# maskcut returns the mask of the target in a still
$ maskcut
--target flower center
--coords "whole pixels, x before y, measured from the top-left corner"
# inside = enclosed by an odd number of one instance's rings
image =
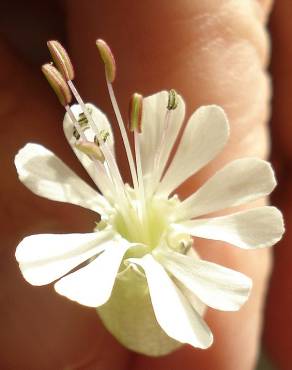
[[[113,226],[118,232],[119,234],[130,242],[135,243],[140,243],[145,245],[152,250],[161,244],[161,240],[166,237],[171,216],[178,202],[178,199],[160,199],[156,197],[153,197],[146,202],[146,208],[142,220],[139,216],[139,210],[142,206],[139,200],[132,198],[126,213],[127,215],[127,219],[126,221],[122,213],[117,213],[111,222]],[[134,192],[132,192],[131,196],[135,196]]]

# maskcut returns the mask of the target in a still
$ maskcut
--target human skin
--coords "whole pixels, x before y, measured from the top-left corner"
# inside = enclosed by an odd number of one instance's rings
[[[215,342],[209,350],[202,351],[186,346],[171,355],[156,359],[135,354],[124,349],[103,327],[94,310],[79,305],[57,295],[51,287],[31,287],[22,278],[14,258],[14,251],[18,241],[25,235],[36,233],[89,231],[96,220],[94,214],[72,206],[54,203],[31,194],[17,179],[13,158],[18,149],[27,142],[38,142],[51,149],[79,173],[84,175],[66,144],[62,134],[62,111],[39,72],[26,67],[2,42],[0,66],[0,114],[2,125],[1,159],[2,163],[1,204],[5,214],[2,223],[1,311],[0,361],[2,369],[53,370],[59,369],[132,370],[164,369],[205,370],[250,370],[254,368],[259,346],[265,295],[271,267],[271,250],[243,251],[218,242],[196,241],[196,247],[202,257],[242,272],[253,279],[254,285],[249,302],[237,313],[227,313],[211,310],[207,312],[206,319],[214,334]],[[115,126],[115,122],[106,93],[103,71],[94,42],[96,38],[104,38],[114,51],[118,67],[118,77],[114,85],[122,111],[126,114],[129,98],[134,91],[147,95],[160,90],[174,88],[184,96],[189,114],[201,104],[222,104],[228,115],[231,127],[231,139],[223,153],[196,177],[190,179],[180,190],[182,197],[190,193],[221,166],[232,159],[247,156],[266,158],[269,154],[269,134],[267,125],[270,109],[270,84],[266,70],[269,60],[269,43],[265,25],[271,6],[271,1],[244,0],[183,0],[171,3],[166,0],[130,1],[96,0],[88,2],[77,0],[66,3],[68,46],[77,74],[76,82],[86,100],[93,101],[106,112]],[[124,155],[119,159],[125,176],[129,174]],[[118,153],[123,153],[122,144],[117,139]]]
[[[292,148],[291,144],[292,112],[291,108],[292,98],[291,92],[292,80],[292,47],[291,43],[292,27],[291,21],[292,7],[291,0],[276,1],[271,19],[271,28],[273,48],[271,70],[273,77],[274,95],[272,121],[272,135],[274,142],[272,156],[277,167],[279,185],[273,199],[283,211],[286,223],[286,234],[280,244],[274,251],[274,270],[267,299],[264,336],[264,343],[271,358],[280,370],[290,370],[292,361],[292,328],[292,292],[291,265],[292,258],[291,239],[292,202],[291,171]]]

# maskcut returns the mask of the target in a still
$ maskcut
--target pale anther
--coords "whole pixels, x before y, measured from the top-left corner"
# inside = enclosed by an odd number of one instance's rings
[[[72,100],[72,96],[69,88],[65,80],[62,75],[53,65],[48,63],[42,66],[42,71],[44,74],[49,83],[56,94],[60,102],[63,106],[69,105],[70,104]]]
[[[107,79],[111,84],[115,80],[116,74],[116,65],[115,60],[110,48],[105,41],[99,39],[96,41],[96,45],[98,49],[105,66],[105,71]]]
[[[84,140],[80,140],[75,143],[75,147],[82,152],[90,157],[99,161],[104,162],[105,159],[103,154],[98,145],[92,142],[91,142]]]
[[[63,76],[67,81],[72,80],[73,80],[75,75],[73,66],[69,56],[67,52],[64,48],[59,42],[55,40],[47,41],[47,45],[54,62],[59,70]]]
[[[141,134],[142,128],[142,121],[143,101],[143,96],[137,93],[134,93],[131,98],[129,108],[129,127],[130,131],[136,131]]]

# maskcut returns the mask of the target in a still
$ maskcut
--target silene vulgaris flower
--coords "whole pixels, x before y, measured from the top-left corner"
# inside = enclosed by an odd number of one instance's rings
[[[247,301],[252,285],[251,279],[239,272],[201,259],[194,250],[197,237],[222,241],[247,250],[273,246],[281,237],[284,231],[282,216],[277,208],[270,206],[249,209],[217,217],[209,216],[214,212],[241,205],[269,195],[276,185],[272,168],[267,161],[251,157],[235,160],[221,168],[198,190],[183,200],[175,192],[177,188],[211,161],[225,147],[229,134],[228,121],[223,109],[215,105],[199,107],[189,118],[173,157],[172,152],[185,118],[185,102],[174,90],[160,92],[145,98],[138,94],[133,94],[130,105],[129,127],[134,137],[134,151],[130,148],[128,134],[117,105],[112,85],[117,68],[112,54],[105,41],[97,40],[97,46],[105,65],[107,85],[125,146],[132,177],[133,186],[124,183],[116,161],[112,128],[105,115],[93,105],[84,103],[73,83],[74,71],[67,53],[57,41],[49,41],[48,45],[55,64],[44,65],[42,70],[67,111],[64,120],[64,132],[69,144],[95,184],[96,190],[84,182],[49,150],[38,144],[28,143],[14,158],[20,180],[35,194],[52,200],[71,203],[96,212],[98,222],[92,232],[81,234],[41,234],[28,236],[21,241],[16,250],[16,257],[25,280],[34,285],[42,285],[54,282],[56,292],[83,305],[95,308],[107,329],[126,347],[137,352],[155,356],[169,353],[184,343],[204,349],[212,345],[212,334],[203,317],[206,306],[223,311],[236,311]],[[71,105],[72,92],[79,104]]]

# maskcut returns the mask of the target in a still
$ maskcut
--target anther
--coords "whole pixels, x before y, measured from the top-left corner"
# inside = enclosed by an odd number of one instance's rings
[[[101,137],[104,142],[106,142],[108,138],[110,135],[110,133],[106,130],[101,130],[100,133]]]
[[[105,41],[99,39],[96,41],[96,45],[98,49],[105,66],[105,70],[106,76],[109,82],[111,83],[115,80],[116,74],[116,65],[115,60],[110,48]]]
[[[137,93],[134,93],[131,98],[129,108],[129,127],[130,131],[136,131],[141,134],[142,128],[142,121],[143,101],[143,96]]]
[[[85,130],[85,129],[90,128],[90,125],[88,120],[84,112],[81,112],[78,117],[78,122],[81,127]],[[87,108],[87,113],[91,115],[92,113],[92,109],[88,107]]]
[[[70,104],[72,100],[72,96],[69,88],[61,73],[52,65],[50,64],[46,64],[42,66],[42,71],[51,86],[56,94],[60,102],[63,106],[66,106]]]
[[[99,135],[103,142],[105,143],[107,140],[110,134],[107,130],[101,130],[100,133],[100,135]],[[94,139],[95,145],[96,143],[99,147],[100,145],[97,135],[95,135]]]
[[[73,80],[75,75],[73,66],[69,56],[66,50],[65,49],[58,41],[54,40],[47,41],[47,45],[54,62],[59,70],[63,76],[67,81],[72,80]]]
[[[180,249],[183,254],[187,254],[189,251],[193,246],[193,240],[191,239],[187,239],[189,240],[182,240],[180,243]]]
[[[177,108],[178,104],[178,96],[177,92],[173,89],[172,88],[169,92],[168,101],[167,109],[169,110],[173,110]]]
[[[77,141],[78,140],[80,139],[80,135],[77,129],[74,127],[73,130],[73,135]]]
[[[98,145],[92,142],[91,142],[84,140],[80,140],[75,143],[75,147],[82,152],[92,158],[102,162],[103,163],[105,159],[103,154]]]
[[[77,121],[79,125],[81,130],[84,132],[88,129],[90,129],[90,125],[87,118],[86,117],[84,113],[85,112],[80,112],[82,113],[79,113],[78,119]],[[80,139],[80,135],[75,127],[73,130],[73,136],[78,140]],[[87,109],[89,114],[92,114],[92,109],[88,107]]]

